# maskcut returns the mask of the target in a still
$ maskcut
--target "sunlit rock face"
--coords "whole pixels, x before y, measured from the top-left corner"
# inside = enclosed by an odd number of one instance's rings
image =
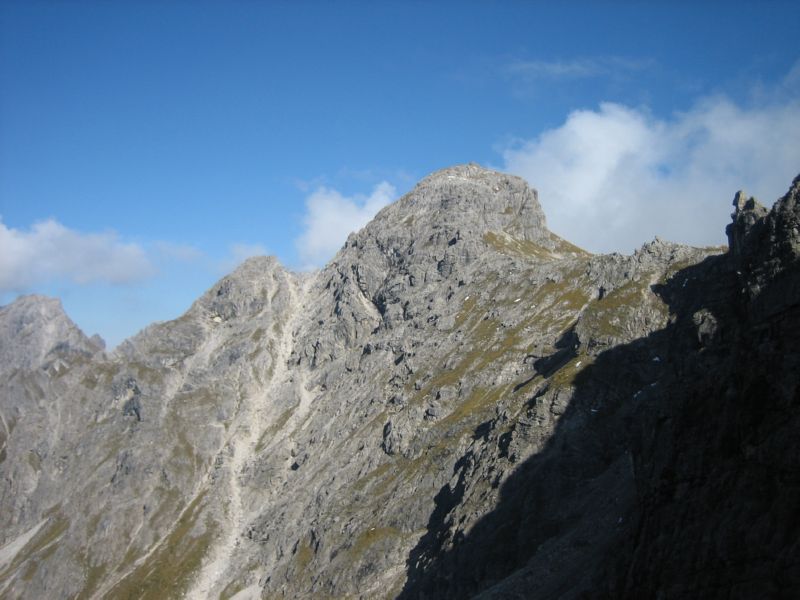
[[[737,195],[727,248],[692,248],[655,239],[630,256],[588,254],[548,230],[536,193],[522,179],[465,164],[434,173],[355,234],[324,269],[310,274],[289,273],[273,258],[252,258],[209,290],[178,320],[152,325],[109,353],[71,324],[56,300],[26,296],[0,311],[0,596],[12,598],[325,598],[391,598],[768,597],[798,588],[797,480],[799,292],[798,180],[770,212],[742,194]]]

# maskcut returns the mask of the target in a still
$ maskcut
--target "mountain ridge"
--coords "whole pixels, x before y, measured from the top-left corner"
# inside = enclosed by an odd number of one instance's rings
[[[784,551],[787,559],[766,564],[738,554],[739,563],[714,554],[744,527],[727,507],[705,525],[689,500],[708,498],[713,486],[738,499],[743,489],[728,474],[763,485],[763,473],[703,440],[728,437],[707,427],[717,410],[725,432],[756,418],[748,403],[760,385],[783,400],[783,429],[764,456],[786,451],[797,419],[796,350],[790,341],[797,324],[798,179],[771,212],[737,194],[728,253],[653,240],[631,255],[590,255],[549,232],[536,193],[520,179],[468,164],[435,172],[348,240],[330,263],[314,274],[290,273],[271,257],[252,258],[211,287],[179,319],[151,325],[107,353],[79,337],[93,352],[58,351],[58,369],[18,368],[1,383],[3,424],[0,546],[15,549],[0,567],[0,596],[33,598],[57,595],[89,598],[268,597],[636,597],[637,592],[674,597],[713,589],[721,597],[749,590],[739,577],[725,580],[733,567],[768,590],[773,571],[795,586],[788,572],[798,549],[768,537],[786,509],[754,528],[754,550]],[[678,522],[700,534],[695,548],[666,526]],[[785,480],[780,505],[789,507],[798,489]],[[687,571],[684,555],[707,567],[710,576]],[[0,336],[2,352],[16,352],[13,337]],[[794,454],[785,454],[780,472],[791,472]],[[680,449],[690,449],[696,460],[681,464]],[[676,517],[665,498],[687,509]],[[750,511],[764,500],[750,497]]]

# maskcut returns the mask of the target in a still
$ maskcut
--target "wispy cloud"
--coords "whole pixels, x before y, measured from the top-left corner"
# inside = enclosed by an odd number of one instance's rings
[[[647,110],[607,102],[595,110],[581,110],[571,113],[562,126],[546,131],[534,139],[506,149],[503,153],[505,170],[525,177],[538,191],[552,230],[593,251],[628,251],[657,235],[673,240],[700,245],[724,242],[724,228],[730,213],[730,201],[736,190],[743,188],[770,203],[783,193],[800,168],[800,102],[790,100],[746,108],[722,96],[699,101],[692,109],[667,119],[654,118]]]
[[[153,248],[160,258],[165,260],[189,263],[200,261],[205,257],[205,253],[197,247],[188,244],[184,244],[162,241],[158,241],[153,244]]]
[[[306,198],[306,211],[303,218],[304,230],[295,242],[298,253],[306,268],[320,266],[330,259],[341,246],[351,232],[359,230],[369,222],[380,209],[390,203],[396,196],[396,189],[389,182],[384,181],[376,185],[369,196],[359,195],[348,197],[344,196],[335,189],[320,186]]]
[[[155,270],[141,245],[121,241],[116,233],[83,233],[68,228],[53,219],[35,223],[28,231],[10,228],[0,221],[0,292],[15,292],[26,291],[34,286],[53,281],[69,281],[79,284],[99,282],[118,284],[134,283],[155,275]]]
[[[797,59],[782,80],[780,86],[785,89],[796,92],[800,86],[800,59]]]
[[[611,57],[601,57],[543,60],[514,60],[504,66],[503,71],[507,76],[527,80],[550,79],[573,79],[590,78],[631,73],[647,68],[653,62],[649,60],[610,56]]]

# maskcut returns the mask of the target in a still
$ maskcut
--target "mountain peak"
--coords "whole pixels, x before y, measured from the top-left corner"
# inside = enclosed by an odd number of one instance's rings
[[[23,295],[8,305],[0,308],[0,364],[9,369],[21,367],[30,368],[43,362],[51,351],[57,347],[62,350],[69,349],[92,354],[97,349],[70,318],[66,314],[59,299],[40,295]]]
[[[547,228],[545,217],[538,200],[538,193],[521,178],[470,164],[449,167],[433,173],[420,181],[409,193],[385,208],[362,230],[352,235],[334,262],[346,262],[352,253],[352,248],[364,249],[374,245],[379,255],[390,252],[434,258],[438,261],[445,255],[452,256],[458,255],[468,260],[483,253],[486,234],[506,234],[517,240],[534,242],[549,248],[554,244],[554,237]]]
[[[412,191],[393,205],[394,211],[386,210],[387,217],[394,219],[401,217],[401,222],[407,224],[408,217],[396,214],[405,212],[416,217],[420,221],[436,226],[450,226],[455,228],[480,234],[503,231],[527,240],[537,240],[549,238],[545,217],[538,200],[538,193],[521,178],[482,167],[474,163],[450,167],[437,171],[422,179]]]
[[[75,326],[64,311],[61,301],[56,298],[40,295],[32,294],[18,297],[10,304],[0,308],[0,313],[3,317],[2,323],[9,329],[9,333],[13,335],[26,336],[28,332],[45,326],[61,328]]]
[[[387,328],[433,310],[430,298],[440,297],[442,286],[462,287],[483,271],[497,269],[511,254],[525,254],[528,261],[545,262],[558,257],[559,251],[567,249],[570,255],[585,254],[549,232],[535,191],[523,179],[470,164],[450,167],[431,174],[399,200],[381,210],[371,222],[358,232],[351,234],[344,246],[320,274],[318,287],[324,287],[326,300],[317,304],[318,323],[336,317],[336,333],[328,339],[320,339],[315,351],[305,354],[335,356],[337,344],[352,345],[367,337],[382,322]],[[428,314],[434,322],[445,313]]]
[[[416,187],[422,187],[440,182],[464,182],[485,185],[490,187],[503,185],[507,180],[511,179],[521,182],[525,182],[521,178],[511,175],[483,167],[477,163],[471,162],[470,163],[453,165],[433,172],[419,181]]]

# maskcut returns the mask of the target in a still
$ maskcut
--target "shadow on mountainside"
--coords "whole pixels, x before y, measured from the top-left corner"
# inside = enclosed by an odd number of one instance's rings
[[[791,310],[763,323],[751,318],[729,253],[684,269],[654,290],[668,305],[673,316],[667,328],[603,352],[573,380],[574,392],[553,433],[539,452],[518,465],[509,463],[509,445],[524,445],[535,429],[536,416],[554,396],[542,388],[527,401],[528,413],[506,432],[500,420],[476,433],[497,444],[492,450],[496,469],[515,469],[501,486],[496,507],[463,532],[461,515],[484,513],[481,492],[496,475],[469,451],[456,463],[457,485],[445,485],[437,495],[426,533],[407,558],[408,579],[400,599],[467,598],[481,593],[496,598],[779,598],[800,590],[798,541],[800,534],[800,456],[795,439],[798,432],[799,312],[796,297]]]

